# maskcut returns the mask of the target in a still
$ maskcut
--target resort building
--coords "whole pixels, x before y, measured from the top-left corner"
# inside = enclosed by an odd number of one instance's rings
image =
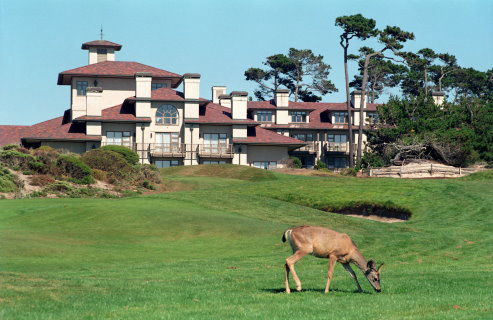
[[[88,65],[61,72],[58,76],[58,85],[68,86],[70,91],[70,109],[64,111],[60,117],[29,126],[0,126],[0,145],[16,143],[33,148],[46,145],[76,153],[80,153],[105,145],[124,145],[136,151],[142,163],[152,163],[159,167],[222,163],[228,163],[266,168],[284,167],[291,154],[300,158],[304,166],[310,168],[319,160],[325,162],[329,168],[342,168],[348,166],[348,119],[346,103],[289,102],[289,90],[277,90],[272,101],[249,101],[248,92],[234,91],[227,93],[227,88],[223,86],[211,87],[211,100],[199,97],[201,76],[195,73],[179,74],[134,62],[117,61],[116,53],[121,50],[122,45],[103,40],[97,40],[82,44],[82,49],[88,51]],[[360,92],[356,91],[351,95],[354,141],[358,141],[356,125],[359,121]],[[364,115],[366,124],[376,120],[376,104],[364,103]]]

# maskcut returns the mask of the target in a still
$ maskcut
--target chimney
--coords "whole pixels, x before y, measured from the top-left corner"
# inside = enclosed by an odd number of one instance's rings
[[[360,108],[361,99],[362,95],[362,91],[358,90],[351,92],[351,103],[353,107],[353,108],[358,109]],[[364,109],[366,109],[366,99],[364,102]]]
[[[136,72],[135,75],[135,99],[136,97],[135,107],[136,117],[151,117],[151,101],[150,103],[151,95],[151,90],[152,74],[148,72]]]
[[[442,106],[444,102],[445,95],[444,92],[436,91],[431,93],[434,103],[438,106]]]
[[[226,86],[214,86],[210,89],[212,89],[212,102],[216,104],[218,104],[220,103],[219,98],[219,96],[227,94],[226,93]]]
[[[274,98],[276,107],[281,108],[287,108],[289,104],[289,90],[287,89],[277,89],[275,92]]]
[[[86,115],[89,116],[101,116],[102,112],[101,102],[103,89],[100,87],[87,87],[86,92]]]
[[[218,97],[219,103],[220,105],[224,107],[231,108],[231,96],[229,95],[223,94]]]
[[[183,83],[184,98],[186,99],[197,100],[199,99],[200,91],[200,81],[201,75],[197,73],[187,73],[183,75]]]
[[[244,91],[232,91],[230,97],[231,95],[231,109],[232,119],[237,120],[246,120],[247,118],[247,105],[248,93]]]

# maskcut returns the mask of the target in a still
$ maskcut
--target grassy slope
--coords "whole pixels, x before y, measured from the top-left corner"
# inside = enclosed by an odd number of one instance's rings
[[[0,201],[0,319],[97,319],[254,318],[330,318],[427,319],[487,318],[493,316],[492,301],[493,231],[493,179],[485,174],[466,179],[448,180],[420,180],[325,178],[278,175],[250,169],[241,173],[242,181],[230,166],[212,166],[199,169],[172,169],[164,172],[169,182],[182,184],[193,190],[122,199],[32,199]],[[327,270],[327,260],[306,257],[296,265],[305,292],[283,295],[283,261],[290,253],[288,246],[279,242],[282,233],[287,227],[300,224],[324,225],[350,234],[366,257],[386,262],[382,275],[383,294],[374,294],[358,271],[365,293],[354,293],[355,285],[341,266],[337,265],[330,295],[322,294]],[[410,222],[386,224],[317,211],[297,204],[332,204],[355,200],[390,202],[410,208],[414,215]]]

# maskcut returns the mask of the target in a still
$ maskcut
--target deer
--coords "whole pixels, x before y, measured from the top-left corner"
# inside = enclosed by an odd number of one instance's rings
[[[324,292],[328,293],[336,262],[341,263],[345,269],[355,281],[358,291],[363,292],[355,274],[349,263],[355,264],[363,273],[368,280],[370,284],[376,292],[381,292],[380,281],[380,272],[383,262],[377,267],[373,260],[366,260],[350,237],[347,234],[338,232],[327,228],[315,226],[300,226],[286,230],[283,234],[282,242],[288,241],[294,254],[286,259],[285,270],[285,279],[286,293],[290,293],[289,278],[290,271],[296,283],[296,289],[299,293],[302,288],[301,282],[296,273],[294,266],[297,261],[309,254],[319,258],[329,258],[329,264],[328,277]]]

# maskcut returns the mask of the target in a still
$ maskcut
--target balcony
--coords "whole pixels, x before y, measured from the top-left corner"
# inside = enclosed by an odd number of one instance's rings
[[[293,151],[298,152],[305,152],[312,153],[314,154],[318,152],[319,146],[319,142],[317,141],[306,141],[307,144]]]
[[[201,144],[197,146],[197,150],[199,157],[206,158],[233,158],[234,153],[233,150],[233,145],[231,144]]]
[[[349,153],[349,143],[348,143],[329,142],[324,145],[324,149],[327,153],[328,152]],[[356,144],[353,144],[353,150],[356,150]]]
[[[149,143],[148,146],[148,151],[152,157],[158,157],[177,158],[181,158],[185,157],[186,145],[182,143]]]

